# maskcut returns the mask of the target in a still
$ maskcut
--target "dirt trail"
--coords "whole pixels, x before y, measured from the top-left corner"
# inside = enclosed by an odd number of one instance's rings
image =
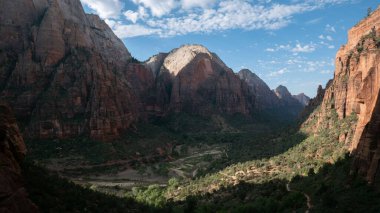
[[[290,184],[288,183],[287,182],[286,187],[287,191],[290,192],[295,192],[302,193],[307,200],[307,204],[308,210],[307,209],[305,213],[309,213],[310,211],[313,207],[311,197],[307,194],[303,192],[299,191],[293,190],[290,188]]]

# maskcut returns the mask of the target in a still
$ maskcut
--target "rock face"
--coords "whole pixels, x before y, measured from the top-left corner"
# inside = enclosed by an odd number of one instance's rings
[[[380,7],[370,16],[363,20],[350,30],[348,35],[349,39],[347,45],[341,47],[336,56],[336,68],[333,81],[329,83],[326,89],[321,107],[319,119],[323,119],[324,112],[328,109],[335,109],[340,119],[344,118],[353,114],[357,115],[358,121],[352,138],[345,135],[341,135],[340,140],[346,143],[352,153],[355,157],[355,162],[354,169],[360,174],[367,178],[368,181],[374,183],[380,183],[380,89]]]
[[[279,86],[275,91],[271,90],[267,84],[255,74],[248,70],[243,68],[238,74],[239,78],[246,83],[249,87],[254,100],[254,109],[257,114],[263,111],[272,114],[272,119],[288,120],[292,120],[297,119],[305,106],[298,101],[295,97],[291,95],[287,88],[283,86]]]
[[[26,136],[36,138],[64,138],[82,135],[88,135],[95,139],[104,140],[109,140],[116,137],[133,123],[142,117],[140,115],[145,109],[140,98],[147,94],[153,82],[153,75],[142,65],[134,65],[129,63],[131,56],[121,40],[117,38],[109,27],[98,16],[85,14],[79,0],[17,0],[13,1],[0,1],[0,98],[10,103],[18,118],[26,127]],[[144,82],[141,86],[132,88],[136,82]]]
[[[31,212],[29,213],[38,212],[38,208],[29,200],[27,193],[24,187],[21,173],[20,162],[24,159],[26,152],[26,148],[15,119],[10,109],[5,105],[0,103],[0,161],[1,165],[0,170],[0,212],[24,213]]]
[[[311,97],[309,97],[303,93],[301,93],[297,95],[293,95],[293,99],[294,98],[300,103],[304,106],[307,106],[309,104],[310,98]]]
[[[156,73],[156,88],[159,108],[168,113],[173,112],[184,112],[192,114],[207,115],[218,113],[229,114],[241,113],[247,115],[252,112],[252,104],[254,101],[247,85],[238,78],[231,69],[226,66],[219,58],[219,57],[204,47],[199,45],[185,45],[172,51],[167,55],[161,54],[147,61],[146,66],[151,67],[152,72]],[[161,66],[158,70],[159,64]]]
[[[284,85],[279,85],[274,91],[277,97],[279,98],[280,102],[280,107],[288,113],[294,116],[294,117],[298,117],[304,108],[304,105],[302,104],[295,98],[293,96]]]
[[[271,109],[276,108],[279,104],[279,99],[276,95],[269,87],[266,83],[255,74],[249,70],[247,69],[242,69],[238,74],[241,80],[242,80],[247,83],[250,88],[255,100],[255,104],[254,108],[257,109]]]

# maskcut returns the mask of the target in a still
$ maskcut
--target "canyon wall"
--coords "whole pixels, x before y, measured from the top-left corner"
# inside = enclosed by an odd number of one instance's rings
[[[88,137],[102,141],[111,141],[121,136],[125,131],[134,127],[136,123],[148,121],[152,117],[160,117],[175,113],[186,113],[204,116],[215,114],[227,115],[240,114],[253,117],[258,109],[276,108],[279,100],[272,100],[274,96],[265,83],[260,80],[254,81],[249,85],[224,64],[218,56],[201,45],[185,45],[168,53],[161,53],[142,63],[135,60],[123,43],[98,16],[85,13],[79,0],[13,0],[11,1],[0,1],[0,100],[9,103],[21,124],[26,138],[41,139]],[[285,104],[284,107],[292,107]]]
[[[349,31],[349,39],[347,44],[341,47],[336,56],[336,68],[333,81],[328,84],[325,90],[323,100],[319,111],[309,119],[317,119],[317,123],[316,127],[325,120],[329,110],[335,110],[340,119],[350,116],[357,116],[357,123],[352,135],[346,133],[341,135],[339,139],[342,143],[346,143],[347,148],[355,158],[354,170],[364,177],[370,182],[380,182],[380,102],[379,98],[380,90],[380,7],[368,17],[357,24],[354,28]]]
[[[96,139],[105,141],[114,139],[135,122],[145,117],[141,115],[145,110],[145,95],[153,83],[152,73],[142,65],[130,63],[132,57],[121,40],[115,36],[111,29],[98,16],[85,14],[81,4],[79,0],[15,0],[13,1],[0,1],[0,99],[10,104],[14,110],[19,121],[24,125],[26,138],[69,138],[84,135]],[[136,82],[144,82],[137,87]]]

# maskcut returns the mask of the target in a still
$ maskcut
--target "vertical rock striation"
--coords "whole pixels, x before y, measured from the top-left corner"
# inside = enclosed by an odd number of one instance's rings
[[[0,1],[0,61],[0,97],[13,107],[18,118],[26,127],[26,136],[34,138],[65,138],[86,135],[98,140],[110,140],[119,136],[121,132],[140,119],[140,115],[145,109],[141,97],[145,95],[146,90],[136,86],[135,82],[152,83],[152,74],[143,66],[130,64],[131,56],[121,40],[117,38],[109,27],[98,16],[85,14],[81,4],[79,0],[32,0]],[[146,85],[147,91],[151,85]]]

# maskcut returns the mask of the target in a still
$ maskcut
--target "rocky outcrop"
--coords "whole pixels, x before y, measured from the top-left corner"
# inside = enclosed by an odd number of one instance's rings
[[[252,107],[253,99],[247,85],[238,78],[233,71],[222,62],[219,57],[204,47],[199,45],[185,45],[170,52],[166,57],[162,54],[149,60],[146,64],[151,67],[152,73],[157,73],[156,77],[157,89],[158,104],[165,112],[165,108],[168,113],[173,112],[184,112],[192,114],[207,115],[218,113],[229,114],[241,113],[247,115],[252,112]],[[163,65],[157,70],[159,64]]]
[[[293,99],[294,98],[300,103],[304,106],[307,106],[309,104],[310,98],[311,97],[309,97],[303,93],[301,93],[297,95],[293,95]]]
[[[1,165],[0,170],[0,212],[25,213],[29,213],[38,212],[38,208],[29,200],[28,195],[23,185],[24,185],[23,179],[21,173],[20,163],[24,159],[26,152],[26,148],[15,119],[10,109],[5,105],[0,103],[0,161]]]
[[[360,174],[367,178],[368,182],[380,182],[380,101],[379,99],[380,89],[380,8],[379,8],[349,31],[349,39],[347,45],[341,47],[336,56],[336,68],[333,81],[327,86],[319,114],[319,120],[315,129],[324,117],[327,111],[332,109],[336,111],[340,119],[350,116],[356,115],[358,120],[352,137],[345,134],[339,137],[340,141],[346,144],[349,149],[355,157],[355,162],[354,169]]]
[[[239,77],[242,81],[246,82],[249,87],[250,87],[251,91],[254,96],[255,104],[254,108],[259,110],[266,109],[272,109],[276,108],[279,104],[279,100],[275,93],[271,90],[267,84],[255,74],[249,70],[247,69],[242,69],[238,74]]]
[[[146,111],[143,102],[149,100],[145,96],[153,83],[153,75],[143,66],[130,64],[131,56],[121,40],[117,38],[109,27],[98,16],[85,14],[79,0],[17,0],[13,1],[0,1],[0,99],[9,102],[18,118],[26,128],[26,136],[36,138],[63,138],[87,135],[95,139],[104,140],[110,140],[119,136],[122,131],[129,128],[132,124],[141,118],[140,114]],[[144,83],[136,86],[136,82]]]

